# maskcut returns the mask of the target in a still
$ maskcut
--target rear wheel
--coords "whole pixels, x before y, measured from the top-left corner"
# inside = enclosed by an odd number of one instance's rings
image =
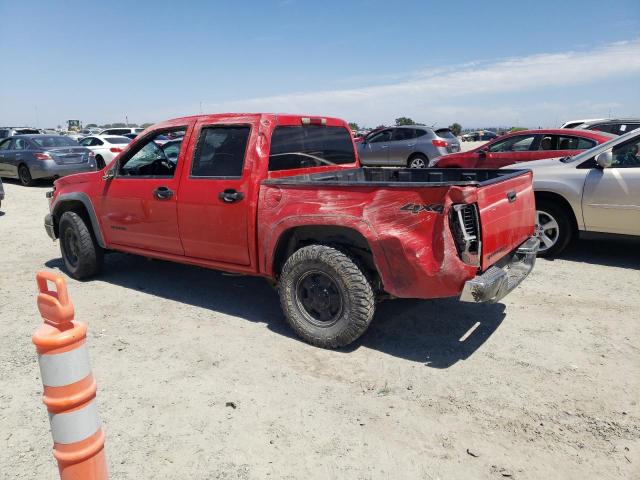
[[[375,308],[375,298],[371,286],[366,277],[354,261],[344,253],[331,247],[320,245],[312,245],[300,249],[290,256],[283,268],[279,288],[281,304],[288,322],[297,334],[309,343],[324,348],[334,348],[346,345],[354,341],[364,333],[372,320]]]
[[[549,201],[539,201],[536,207],[536,227],[535,235],[540,241],[538,255],[542,257],[550,257],[559,254],[567,245],[570,241],[573,235],[573,227],[569,217],[565,209]]]
[[[421,154],[417,154],[412,156],[411,156],[408,161],[408,168],[412,168],[419,169],[427,168],[428,164],[428,158],[425,156]]]
[[[25,186],[32,186],[34,183],[29,169],[25,164],[21,164],[18,169],[18,173],[19,179],[22,185]]]
[[[66,268],[71,277],[78,279],[82,279],[87,278],[96,274],[101,270],[103,262],[103,249],[98,245],[84,221],[76,212],[65,212],[61,217],[59,224],[59,230],[60,246],[63,259]]]

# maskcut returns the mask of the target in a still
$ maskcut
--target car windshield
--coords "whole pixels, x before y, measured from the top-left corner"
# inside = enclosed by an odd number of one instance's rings
[[[619,137],[615,137],[603,143],[582,152],[576,155],[568,157],[564,157],[560,159],[563,163],[572,163],[578,161],[585,161],[593,157],[596,149],[599,151],[605,151],[610,147],[612,143],[619,143],[621,138],[629,138],[640,134],[636,131],[633,131]]]
[[[31,140],[36,144],[41,147],[49,148],[54,147],[79,146],[78,142],[68,137],[62,136],[42,136],[40,137],[31,137]]]
[[[108,137],[103,139],[109,143],[112,144],[127,144],[132,140],[126,137]]]

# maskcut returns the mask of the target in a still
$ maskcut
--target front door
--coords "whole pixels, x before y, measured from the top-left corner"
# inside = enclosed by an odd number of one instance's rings
[[[226,122],[222,119],[198,121],[194,132],[195,146],[190,156],[192,161],[184,173],[180,186],[180,198],[178,204],[178,218],[182,242],[186,256],[237,265],[250,265],[249,238],[249,221],[255,221],[255,201],[251,200],[256,193],[251,182],[251,166],[245,159],[252,129],[258,129],[258,119],[247,117],[246,121]]]
[[[386,129],[373,134],[364,142],[359,145],[361,145],[358,150],[361,163],[364,165],[387,165],[389,160],[389,147],[391,139],[392,129]]]
[[[478,168],[499,168],[516,163],[524,162],[532,160],[532,152],[538,149],[539,135],[530,135],[521,135],[513,136],[493,144],[489,146],[484,157],[480,156],[477,165]]]
[[[388,165],[406,166],[409,157],[414,150],[417,141],[416,134],[416,130],[412,128],[395,128],[392,134],[391,141],[389,144],[388,152],[389,158]]]
[[[169,158],[164,152],[161,141],[155,141],[160,135],[171,134],[179,137],[183,134],[184,144],[188,142],[191,129],[186,126],[160,131],[141,141],[130,151],[125,153],[116,163],[116,177],[105,181],[100,211],[103,228],[108,243],[179,255],[185,255],[179,236],[177,212],[177,195],[180,179],[181,165],[184,160],[180,154],[176,160]]]
[[[615,233],[633,235],[640,235],[640,156],[638,152],[640,147],[640,139],[636,138],[614,147],[612,151],[613,161],[611,167],[603,169],[593,168],[586,177],[583,195],[583,211],[585,226],[588,231]]]
[[[9,168],[9,157],[11,152],[9,148],[13,139],[9,138],[0,142],[0,177],[5,176],[11,176]]]

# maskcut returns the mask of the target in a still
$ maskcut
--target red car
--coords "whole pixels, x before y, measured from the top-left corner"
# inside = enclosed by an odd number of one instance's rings
[[[117,251],[226,271],[266,277],[277,285],[284,313],[292,328],[309,343],[324,347],[344,346],[359,337],[371,322],[377,300],[387,297],[432,298],[459,296],[466,302],[495,302],[523,281],[533,266],[539,241],[534,237],[535,203],[530,170],[489,170],[360,168],[347,123],[339,119],[291,115],[253,114],[223,114],[177,118],[146,129],[103,170],[70,176],[55,181],[45,225],[50,237],[59,239],[65,267],[73,278],[87,278],[100,272],[105,251]],[[172,154],[156,139],[172,134],[181,136],[181,142],[172,144]],[[251,295],[237,298],[238,302],[251,301]]]
[[[616,137],[615,135],[603,132],[582,130],[560,129],[546,129],[519,131],[501,136],[472,150],[443,156],[438,159],[435,166],[439,168],[499,168],[516,163],[556,157],[572,156]]]

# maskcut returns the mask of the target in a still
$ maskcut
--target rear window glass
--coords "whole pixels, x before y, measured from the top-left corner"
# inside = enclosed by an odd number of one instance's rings
[[[109,137],[104,139],[111,144],[127,144],[132,140],[130,139],[125,137],[121,138],[117,137]]]
[[[78,142],[68,137],[62,136],[43,136],[41,137],[31,137],[31,140],[36,144],[41,147],[50,148],[72,146],[79,146]]]
[[[346,164],[355,162],[355,155],[351,136],[348,130],[342,127],[331,127],[315,125],[307,125],[303,126],[278,126],[274,131],[271,141],[271,148],[269,160],[269,170],[273,171],[303,168],[326,165]]]
[[[191,176],[196,177],[241,177],[244,163],[246,148],[250,131],[250,126],[211,126],[202,128],[192,164]]]
[[[446,129],[439,129],[434,132],[440,137],[443,138],[447,138],[451,139],[456,138],[451,131],[452,130]]]

